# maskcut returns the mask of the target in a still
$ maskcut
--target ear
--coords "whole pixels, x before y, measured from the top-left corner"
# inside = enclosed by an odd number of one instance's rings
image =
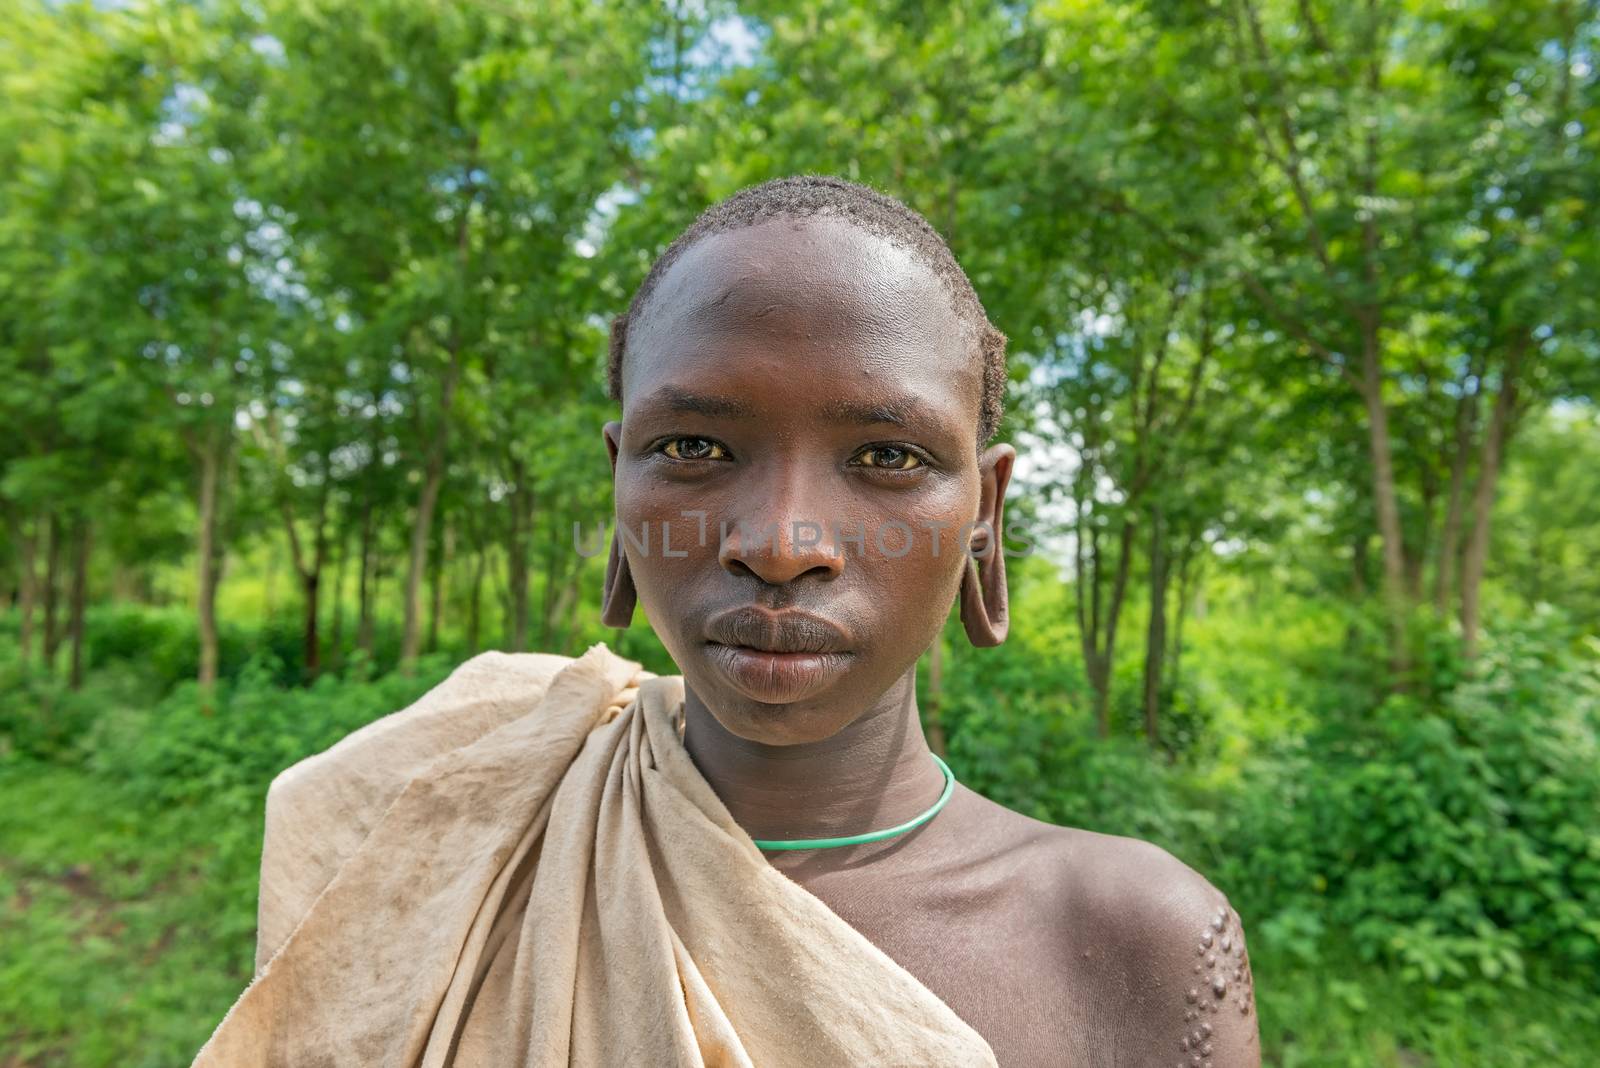
[[[985,451],[979,462],[981,496],[960,590],[960,615],[969,640],[976,647],[997,646],[1005,640],[1008,630],[1008,595],[1004,561],[1003,540],[1004,499],[1015,461],[1016,451],[1010,444],[996,444]]]
[[[614,476],[620,447],[620,441],[622,430],[622,423],[616,419],[603,424],[602,433],[609,456],[612,472]]]
[[[637,595],[621,540],[619,530],[614,523],[603,589],[601,619],[605,625],[620,629],[630,626],[637,599]],[[610,421],[603,426],[603,433],[614,477],[620,445],[621,425],[620,421]]]

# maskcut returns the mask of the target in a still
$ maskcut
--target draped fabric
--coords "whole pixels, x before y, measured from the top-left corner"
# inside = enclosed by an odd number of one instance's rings
[[[939,998],[808,892],[768,864],[701,775],[682,744],[683,679],[644,671],[600,643],[578,657],[490,653],[474,657],[413,705],[369,725],[282,773],[269,789],[261,880],[256,975],[193,1063],[206,1068],[382,1066],[761,1066],[995,1066],[989,1045]]]

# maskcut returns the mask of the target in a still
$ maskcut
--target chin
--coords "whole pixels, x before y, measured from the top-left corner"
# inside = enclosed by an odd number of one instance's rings
[[[728,732],[746,741],[763,745],[784,746],[820,742],[833,736],[853,722],[856,716],[840,714],[838,705],[830,704],[828,711],[815,707],[815,701],[798,704],[768,704],[737,696],[730,702],[722,695],[702,698],[714,717]]]

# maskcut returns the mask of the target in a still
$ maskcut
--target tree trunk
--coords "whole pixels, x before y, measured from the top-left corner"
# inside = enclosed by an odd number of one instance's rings
[[[486,563],[486,553],[481,545],[475,549],[469,606],[468,625],[468,647],[469,655],[474,655],[480,650],[482,589]]]
[[[1402,684],[1409,669],[1409,652],[1407,648],[1407,606],[1403,532],[1401,526],[1387,407],[1383,398],[1383,377],[1380,359],[1379,333],[1375,315],[1368,315],[1362,325],[1362,398],[1367,409],[1374,501],[1382,547],[1384,574],[1384,600],[1390,628],[1390,662],[1395,684]]]
[[[1455,585],[1460,564],[1460,540],[1466,496],[1465,488],[1468,460],[1476,425],[1483,370],[1482,349],[1475,355],[1466,380],[1462,384],[1454,421],[1454,439],[1445,519],[1439,548],[1435,578],[1434,601],[1436,609],[1442,616],[1449,612],[1455,593]]]
[[[1166,607],[1169,567],[1162,511],[1158,508],[1152,510],[1150,540],[1150,596],[1144,674],[1144,691],[1143,695],[1145,730],[1148,742],[1153,749],[1160,746],[1160,707],[1166,645]]]
[[[1489,548],[1490,526],[1499,473],[1512,431],[1522,359],[1531,340],[1524,332],[1512,342],[1503,371],[1501,386],[1496,396],[1489,426],[1482,445],[1479,476],[1472,505],[1472,525],[1464,557],[1461,597],[1461,616],[1464,655],[1469,662],[1476,656],[1480,627],[1480,592]]]
[[[24,539],[25,527],[25,519],[17,512],[0,502],[0,512],[5,513],[8,544],[15,547],[20,562],[21,544]],[[0,609],[19,608],[21,600],[21,569],[19,565],[16,574],[7,574],[6,579],[10,584],[8,589],[0,590]]]
[[[511,625],[510,646],[513,651],[525,651],[530,617],[529,604],[529,570],[522,544],[507,545]]]
[[[326,489],[318,504],[314,542],[309,575],[305,577],[306,595],[306,632],[305,637],[307,682],[314,681],[320,674],[323,664],[320,629],[320,598],[323,576],[327,570],[328,545],[326,512],[327,506]]]
[[[140,599],[137,576],[133,568],[128,566],[124,561],[112,560],[108,596],[113,603],[133,602],[138,603]]]
[[[441,382],[437,425],[428,448],[423,485],[414,517],[405,593],[403,631],[400,664],[402,672],[409,674],[413,672],[421,641],[420,624],[420,588],[425,568],[435,509],[446,469],[453,403],[463,362],[462,342],[459,319],[452,318],[447,346],[449,357]],[[468,223],[470,205],[477,195],[471,180],[477,166],[470,160],[476,156],[477,140],[473,134],[467,173],[469,177],[465,190],[468,202],[458,213],[456,229],[457,258],[462,282],[467,282],[470,245]]]
[[[277,584],[277,578],[279,567],[279,551],[275,541],[268,537],[267,560],[264,578],[263,601],[264,616],[270,621],[275,615]]]
[[[46,517],[46,561],[43,597],[44,632],[43,637],[43,661],[47,672],[54,672],[59,639],[57,608],[58,604],[58,577],[62,536],[61,526],[56,514],[52,512]]]
[[[1420,604],[1423,599],[1423,577],[1433,535],[1432,527],[1434,507],[1438,489],[1437,480],[1431,472],[1431,466],[1425,460],[1419,486],[1420,502],[1417,538],[1415,546],[1405,552],[1406,587],[1409,604]]]
[[[214,688],[218,673],[218,640],[215,609],[217,570],[214,563],[218,515],[218,503],[222,463],[221,448],[213,439],[214,430],[199,451],[200,472],[199,491],[199,521],[197,553],[199,560],[197,610],[200,647],[198,681],[202,689],[208,693]]]
[[[19,526],[20,540],[20,560],[21,572],[19,586],[20,613],[19,634],[20,658],[24,667],[32,660],[35,623],[35,613],[38,591],[37,559],[37,544],[43,525],[36,520],[30,530],[25,522]]]
[[[1076,521],[1076,535],[1074,596],[1079,626],[1081,652],[1086,678],[1096,698],[1094,702],[1098,735],[1103,738],[1107,732],[1107,725],[1100,717],[1097,696],[1104,688],[1100,672],[1098,632],[1099,628],[1098,601],[1091,592],[1095,586],[1094,572],[1097,568],[1098,539],[1093,531],[1092,520],[1086,524],[1081,518],[1085,503],[1081,495],[1075,503],[1080,518]],[[1087,554],[1085,550],[1086,534],[1088,543]]]
[[[330,638],[330,668],[336,671],[343,667],[345,613],[344,608],[345,579],[349,557],[349,544],[348,533],[342,529],[339,535],[338,558],[334,571],[333,602],[333,614]]]
[[[1125,601],[1126,590],[1131,567],[1132,549],[1136,526],[1133,515],[1125,511],[1119,541],[1117,572],[1108,605],[1103,637],[1103,652],[1100,658],[1100,683],[1096,691],[1096,718],[1101,737],[1109,737],[1109,710],[1115,663],[1115,650],[1118,634],[1120,611]]]
[[[430,552],[430,564],[428,570],[428,621],[425,639],[422,646],[424,651],[431,653],[437,651],[442,598],[441,577],[443,552],[439,550]]]
[[[511,647],[514,652],[526,650],[529,629],[529,568],[528,563],[529,537],[533,508],[533,495],[524,466],[520,461],[512,460],[510,466],[513,488],[509,496],[510,518],[507,529],[508,578],[511,600]]]
[[[1197,540],[1192,540],[1185,544],[1178,563],[1178,585],[1176,601],[1176,610],[1173,621],[1168,666],[1169,678],[1167,684],[1170,691],[1176,692],[1181,682],[1182,655],[1184,650],[1183,635],[1184,624],[1189,613],[1189,605],[1194,571],[1197,567],[1195,560]]]
[[[507,575],[509,571],[509,561],[505,567],[493,566],[493,598],[498,607],[502,626],[502,644],[509,644],[511,637],[509,628],[513,613],[512,600]],[[503,544],[495,547],[503,554],[504,548]]]
[[[1362,599],[1368,594],[1369,588],[1370,552],[1370,533],[1364,529],[1356,533],[1352,543],[1352,566],[1351,579],[1353,596],[1357,599]]]
[[[558,646],[564,650],[570,635],[573,609],[578,601],[581,572],[580,567],[573,567],[562,584],[552,610],[550,632],[559,637]]]
[[[413,521],[404,598],[404,617],[401,656],[401,670],[408,674],[412,672],[421,647],[420,598],[423,575],[428,563],[428,552],[434,513],[443,483],[444,459],[442,439],[437,444],[426,466],[423,485]],[[447,414],[441,413],[441,419],[448,418]]]
[[[88,570],[90,559],[92,528],[88,519],[85,515],[77,520],[75,534],[75,554],[69,625],[72,645],[69,684],[70,688],[75,691],[81,689],[83,677],[83,645],[87,594]]]
[[[387,573],[384,566],[384,562],[380,556],[374,560],[371,584],[371,594],[373,605],[372,617],[365,649],[369,654],[375,654],[376,638],[375,632],[377,611],[382,599],[382,583]]]
[[[328,460],[322,457],[323,480],[313,518],[313,538],[311,552],[307,553],[300,537],[288,496],[280,496],[279,504],[289,547],[292,571],[301,588],[303,612],[302,679],[308,684],[316,679],[321,670],[321,646],[319,628],[321,578],[326,566],[327,550]]]
[[[439,556],[430,569],[430,614],[426,647],[431,653],[438,650],[442,614],[447,593],[448,567],[454,551],[454,530],[447,520],[443,526]]]
[[[1079,475],[1074,479],[1075,523],[1077,533],[1075,597],[1086,677],[1091,687],[1091,699],[1099,738],[1110,737],[1109,707],[1117,621],[1128,572],[1133,525],[1126,511],[1132,502],[1125,502],[1119,542],[1121,547],[1117,577],[1108,607],[1104,599],[1105,563],[1097,514],[1086,514],[1090,502],[1089,477],[1091,447],[1081,451]]]
[[[373,604],[374,594],[372,546],[374,531],[374,507],[369,493],[364,502],[360,543],[360,568],[358,584],[358,621],[356,643],[357,648],[369,654],[373,652],[374,630],[374,619]]]
[[[319,676],[321,666],[319,623],[319,610],[321,575],[321,568],[315,565],[300,575],[304,605],[303,644],[304,677],[308,684]]]
[[[547,651],[551,649],[556,627],[556,602],[558,594],[558,585],[556,563],[556,552],[547,550],[542,556],[543,562],[542,572],[543,580],[541,603],[541,617],[539,637],[540,648]]]

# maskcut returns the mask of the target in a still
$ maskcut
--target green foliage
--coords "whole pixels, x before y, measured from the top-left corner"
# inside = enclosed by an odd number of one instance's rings
[[[1392,964],[1409,981],[1470,987],[1520,986],[1534,967],[1572,974],[1592,974],[1600,958],[1600,658],[1591,638],[1578,642],[1569,626],[1551,613],[1497,636],[1476,677],[1458,686],[1433,708],[1405,696],[1391,697],[1370,714],[1330,721],[1289,742],[1256,768],[1221,851],[1226,880],[1294,951],[1313,961],[1326,944],[1345,944],[1366,960]]]
[[[199,651],[194,613],[178,608],[155,610],[135,605],[107,605],[90,611],[87,621],[86,655],[91,668],[119,664],[144,673],[163,691],[196,674]],[[297,623],[279,619],[252,625],[240,623],[219,627],[219,676],[236,677],[253,658],[276,664],[276,681],[286,686],[301,681],[300,631]]]
[[[7,1053],[21,1064],[122,1065],[152,1068],[188,1063],[204,1036],[248,978],[253,958],[254,896],[260,853],[260,807],[241,810],[227,803],[183,809],[135,805],[118,783],[87,775],[77,768],[0,769],[0,938],[8,948],[0,957],[0,1027]]]
[[[444,660],[425,657],[416,676],[389,675],[372,681],[323,679],[309,689],[283,689],[266,661],[255,661],[219,688],[213,712],[205,712],[192,681],[158,702],[117,703],[114,684],[96,679],[80,697],[101,698],[76,742],[82,765],[50,767],[19,752],[0,762],[0,944],[0,1034],[21,1063],[157,1066],[187,1063],[248,980],[252,970],[262,816],[267,785],[279,770],[380,716],[405,707],[448,673]]]
[[[193,613],[179,608],[152,609],[147,606],[112,604],[94,608],[87,614],[86,639],[88,664],[94,669],[119,664],[144,675],[160,693],[195,675],[198,662],[197,630]],[[269,669],[273,683],[283,686],[298,686],[307,682],[301,620],[278,616],[258,622],[232,621],[219,625],[219,678],[237,678],[250,664]],[[378,675],[392,670],[399,660],[399,633],[392,625],[375,626],[372,653],[349,657],[345,668]]]
[[[1048,822],[1144,838],[1172,846],[1193,840],[1195,814],[1184,805],[1173,773],[1151,759],[1143,743],[1126,737],[1102,742],[1095,737],[1093,718],[1087,707],[1085,681],[1038,670],[1042,664],[1021,650],[1005,653],[995,649],[995,655],[965,656],[950,671],[945,711],[950,759],[962,782],[1001,804]]]
[[[199,652],[193,615],[185,610],[109,604],[87,614],[86,658],[91,669],[90,681],[77,691],[57,675],[21,662],[14,644],[0,642],[0,685],[14,698],[0,707],[0,761],[26,759],[73,763],[87,759],[101,744],[89,736],[109,723],[117,722],[122,710],[146,708],[194,676]],[[236,697],[248,705],[250,692],[304,685],[305,674],[299,622],[281,619],[256,625],[233,623],[220,628],[220,678],[229,686],[219,698],[225,703]],[[341,670],[324,674],[318,694],[337,686],[340,678],[385,680],[399,658],[399,633],[388,625],[375,631],[375,655],[358,652],[346,658]],[[334,727],[353,723],[351,715],[373,714],[369,707],[334,719]],[[177,694],[164,707],[198,708],[197,694],[175,705]],[[302,733],[289,743],[291,749],[314,736]],[[459,659],[453,652],[437,655],[435,663]],[[383,690],[376,699],[394,695]]]
[[[441,657],[420,660],[416,676],[386,675],[369,682],[347,682],[326,676],[308,688],[284,690],[275,682],[271,663],[253,660],[238,677],[219,688],[215,707],[208,710],[196,684],[185,682],[165,700],[149,709],[122,710],[106,715],[89,745],[88,770],[125,785],[132,796],[151,804],[194,804],[210,798],[255,796],[276,773],[306,755],[323,750],[353,730],[385,714],[403,708],[448,674],[449,664]]]
[[[0,706],[0,767],[17,762],[44,761],[72,763],[84,758],[83,740],[110,707],[133,706],[153,699],[154,692],[141,676],[125,667],[98,673],[83,687],[75,691],[62,679],[19,662],[14,646],[0,646],[0,688],[8,697]]]
[[[1251,935],[1252,970],[1257,983],[1264,1062],[1277,1068],[1413,1068],[1424,1065],[1445,1068],[1507,1068],[1588,1068],[1600,1043],[1600,1009],[1592,995],[1592,984],[1582,980],[1547,983],[1525,989],[1483,986],[1468,990],[1412,982],[1389,970],[1368,964],[1344,950],[1332,949],[1310,964],[1282,951],[1279,926],[1259,923]]]

